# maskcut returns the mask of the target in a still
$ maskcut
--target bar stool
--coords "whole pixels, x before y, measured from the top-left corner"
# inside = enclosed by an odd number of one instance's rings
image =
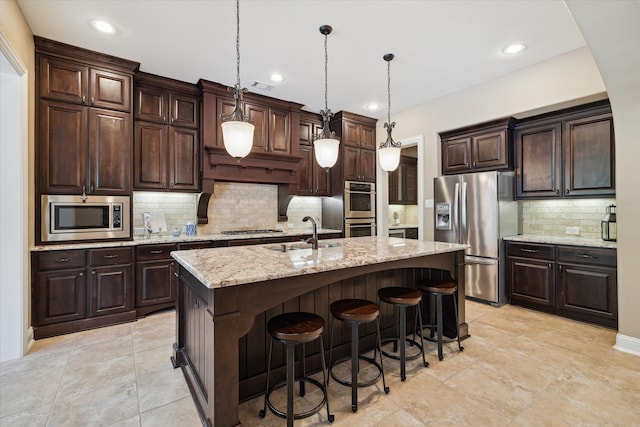
[[[389,393],[389,389],[386,385],[383,367],[381,342],[379,322],[379,305],[370,301],[359,299],[344,299],[333,302],[330,306],[332,317],[330,323],[330,340],[329,373],[339,384],[352,387],[352,411],[357,412],[357,388],[370,386],[378,382],[382,376],[384,393]],[[351,354],[341,358],[332,363],[333,337],[334,318],[351,325]],[[360,324],[375,321],[376,321],[376,346],[374,350],[373,358],[366,357],[360,354],[358,349],[359,339],[358,329]],[[358,382],[359,360],[362,360],[376,367],[378,371],[377,377],[367,381]],[[333,373],[333,366],[341,363],[351,358],[351,381],[344,380]],[[378,364],[376,360],[376,349],[380,351],[380,363]]]
[[[417,287],[431,297],[435,297],[436,301],[435,307],[436,315],[436,324],[433,323],[433,314],[431,317],[430,323],[424,326],[424,328],[430,328],[430,337],[428,340],[433,341],[434,331],[434,327],[437,331],[438,356],[439,360],[443,360],[443,351],[442,347],[443,341],[443,311],[442,302],[444,296],[451,296],[453,300],[455,318],[457,343],[460,351],[464,350],[460,343],[459,324],[456,293],[457,291],[457,285],[451,281],[431,284],[419,284]],[[452,340],[448,340],[447,342],[452,342]],[[421,336],[423,328],[421,328]]]
[[[400,361],[400,371],[401,381],[406,381],[406,368],[405,364],[406,360],[412,360],[418,358],[422,353],[423,363],[425,367],[429,366],[424,353],[424,344],[422,334],[420,334],[420,345],[413,339],[406,339],[406,307],[418,306],[417,314],[420,324],[420,331],[423,327],[421,311],[419,305],[422,299],[422,294],[420,290],[403,287],[387,287],[378,290],[378,295],[381,301],[394,305],[394,315],[396,319],[397,336],[383,340],[382,343],[393,342],[393,353],[381,351],[386,356]],[[416,346],[420,351],[414,355],[407,356],[405,346],[408,341],[412,346]],[[399,355],[392,354],[398,351],[399,346]],[[414,339],[415,337],[415,328],[414,326]]]
[[[326,403],[328,422],[334,422],[334,415],[330,414],[327,390],[327,379],[322,334],[324,327],[324,319],[316,314],[304,312],[291,312],[272,317],[267,324],[267,330],[271,337],[268,360],[267,383],[263,408],[259,413],[260,417],[265,418],[267,405],[275,415],[287,419],[287,427],[292,427],[294,419],[300,419],[308,417],[320,411],[321,407]],[[304,365],[304,343],[310,342],[320,337],[323,377],[323,384],[312,378],[306,377]],[[322,401],[313,408],[304,412],[294,413],[294,381],[300,381],[300,395],[305,396],[304,383],[309,383],[314,385],[322,391],[323,395]],[[286,380],[282,381],[270,388],[269,385],[273,344],[274,339],[286,345]],[[286,384],[287,390],[287,408],[286,413],[278,409],[270,402],[271,393]],[[302,344],[302,375],[296,378],[294,369],[295,359],[295,348],[297,344]]]

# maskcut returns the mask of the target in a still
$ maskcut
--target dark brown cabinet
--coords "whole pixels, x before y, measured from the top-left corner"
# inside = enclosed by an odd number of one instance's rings
[[[197,86],[144,73],[138,73],[135,78],[135,105],[134,150],[134,189],[139,190],[199,191],[200,151],[198,126],[199,122],[199,99]]]
[[[132,248],[107,248],[103,249],[93,249],[89,251],[90,272],[89,293],[90,297],[88,315],[92,317],[127,312],[133,310],[133,278],[132,274],[133,252]]]
[[[405,238],[409,239],[413,239],[417,240],[418,238],[418,228],[414,227],[410,228],[406,228],[405,231]]]
[[[513,128],[515,121],[512,117],[511,117],[440,133],[441,142],[442,174],[451,174],[492,170],[508,170],[513,168]]]
[[[567,317],[611,327],[617,327],[617,286],[616,249],[592,248],[573,246],[507,242],[507,279],[512,303],[547,311]]]
[[[320,115],[309,113],[302,113],[300,120],[300,156],[303,158],[299,164],[299,186],[297,195],[302,196],[330,196],[331,168],[327,171],[318,164],[315,158],[313,143],[313,135],[319,134],[322,130],[322,121]]]
[[[139,317],[157,310],[175,306],[177,280],[174,274],[177,265],[169,253],[177,249],[176,244],[151,244],[136,247],[136,259],[135,302],[136,312]]]
[[[132,77],[139,64],[121,59],[41,38],[35,36],[36,54],[36,90],[39,100],[39,105],[36,115],[36,160],[38,196],[42,194],[82,194],[131,195],[131,121]]]
[[[516,197],[520,199],[566,197],[607,197],[615,195],[615,143],[612,114],[607,100],[526,119],[516,126],[515,138],[516,148]]]
[[[401,156],[398,168],[389,174],[389,204],[398,204],[413,205],[417,204],[417,159],[412,157]]]
[[[334,195],[341,194],[344,189],[344,180],[354,181],[375,182],[376,177],[375,127],[377,120],[355,114],[342,111],[333,116],[330,127],[341,140],[341,151],[332,176],[331,190]]]
[[[32,315],[34,334],[36,339],[134,320],[136,315],[133,309],[133,278],[132,274],[133,248],[103,248],[86,250],[64,250],[36,253],[32,253]]]

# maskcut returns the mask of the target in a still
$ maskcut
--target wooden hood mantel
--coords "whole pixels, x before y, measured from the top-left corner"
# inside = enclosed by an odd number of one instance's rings
[[[224,147],[220,125],[220,115],[230,113],[234,105],[233,96],[226,86],[200,79],[198,85],[202,91],[201,127],[202,143],[202,193],[198,206],[198,223],[203,224],[208,222],[207,213],[209,200],[214,190],[215,181],[268,184],[278,185],[278,221],[287,221],[286,211],[290,200],[297,193],[299,181],[298,169],[301,158],[299,148],[299,130],[301,104],[281,100],[247,92],[243,97],[245,113],[255,126],[254,137],[254,146],[250,154],[245,158],[238,160],[229,156]]]

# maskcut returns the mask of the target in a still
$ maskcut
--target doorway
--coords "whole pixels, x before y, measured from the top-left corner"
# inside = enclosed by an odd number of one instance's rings
[[[424,216],[422,213],[425,195],[424,182],[425,155],[424,152],[424,139],[423,135],[413,136],[399,141],[402,148],[401,156],[415,158],[417,163],[417,199],[415,205],[390,205],[389,194],[389,174],[383,170],[378,161],[377,166],[377,194],[376,199],[377,229],[378,235],[388,235],[390,228],[394,228],[394,223],[401,227],[404,225],[415,227],[417,223],[418,231],[418,240],[424,240]]]

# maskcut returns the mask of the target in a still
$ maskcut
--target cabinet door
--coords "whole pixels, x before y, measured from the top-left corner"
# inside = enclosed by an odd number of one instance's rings
[[[403,168],[404,182],[405,193],[404,202],[407,204],[418,204],[417,183],[417,159],[413,158],[407,158],[404,162]]]
[[[189,129],[170,126],[169,129],[170,134],[169,145],[169,186],[171,190],[196,191],[199,187],[199,155],[198,132],[196,129]]]
[[[562,162],[561,143],[561,123],[552,123],[547,125],[531,127],[523,127],[516,130],[516,198],[561,197]]]
[[[135,87],[135,99],[134,114],[136,119],[163,123],[167,123],[168,107],[168,92],[164,90],[154,87],[149,87],[142,85],[140,85]]]
[[[320,166],[315,160],[315,156],[312,156],[313,182],[313,188],[315,196],[329,196],[330,194],[331,173],[331,169],[328,170]]]
[[[376,149],[375,132],[375,127],[366,126],[361,124],[360,141],[362,147],[374,150]]]
[[[148,122],[136,121],[134,128],[134,189],[139,190],[157,190],[166,188],[167,176],[167,127],[166,125]]]
[[[39,83],[40,91],[40,97],[81,104],[87,104],[88,67],[77,63],[54,58],[43,57],[40,57]]]
[[[199,101],[197,97],[171,93],[170,98],[170,124],[173,125],[194,128],[198,128],[199,116]]]
[[[270,118],[269,127],[269,138],[268,151],[280,154],[290,154],[291,150],[290,129],[290,116],[289,112],[275,109],[269,109]]]
[[[521,258],[513,258],[509,257],[507,264],[507,275],[510,287],[511,301],[532,304],[538,306],[551,307],[555,307],[555,291],[554,268],[554,262],[549,261]]]
[[[93,267],[91,269],[89,308],[89,317],[114,314],[133,310],[133,305],[131,264],[121,265]]]
[[[39,112],[39,130],[38,153],[40,173],[40,184],[41,192],[45,194],[81,194],[87,183],[87,108],[80,105],[50,101],[41,101]]]
[[[34,299],[36,303],[34,309],[34,325],[38,326],[75,320],[84,319],[87,313],[86,284],[85,269],[76,269],[49,271],[38,272]]]
[[[563,264],[558,264],[558,308],[591,317],[601,318],[613,320],[617,319],[617,271],[613,268],[591,266],[575,264]]]
[[[171,260],[161,260],[157,261],[138,262],[136,270],[136,284],[135,307],[142,307],[160,304],[166,304],[175,302],[176,281],[173,273],[175,266],[175,262]]]
[[[473,153],[472,166],[473,170],[492,170],[508,168],[510,163],[507,154],[507,131],[498,131],[472,137],[472,149]]]
[[[360,180],[370,182],[375,182],[376,174],[376,159],[375,150],[361,149],[359,151],[359,156]]]
[[[252,152],[265,152],[269,151],[269,109],[260,105],[250,104],[245,104],[244,108],[245,110],[245,114],[249,117],[249,121],[255,126]]]
[[[342,144],[354,147],[359,147],[361,144],[361,126],[357,123],[344,120],[343,125],[343,139]]]
[[[131,107],[131,75],[91,68],[90,71],[90,79],[89,88],[90,102],[92,106],[96,107],[112,109],[124,111],[130,111]]]
[[[564,149],[564,180],[565,196],[615,196],[615,150],[613,122],[611,113],[597,116],[568,121],[564,123],[563,145]]]
[[[458,173],[470,170],[472,165],[472,151],[471,138],[466,138],[442,141],[442,170],[443,174],[447,174]]]
[[[401,161],[397,169],[388,175],[389,197],[389,204],[403,204],[403,166]]]
[[[314,157],[313,154],[313,145],[300,144],[300,155],[302,159],[299,163],[298,171],[299,175],[299,183],[297,195],[302,196],[309,196],[313,195],[313,168]]]
[[[344,178],[345,180],[360,181],[359,160],[359,148],[345,145],[343,149],[343,166]]]
[[[121,194],[126,195],[131,193],[130,176],[132,152],[131,145],[130,114],[91,108],[89,112],[89,148],[90,170],[90,192],[98,194]]]

